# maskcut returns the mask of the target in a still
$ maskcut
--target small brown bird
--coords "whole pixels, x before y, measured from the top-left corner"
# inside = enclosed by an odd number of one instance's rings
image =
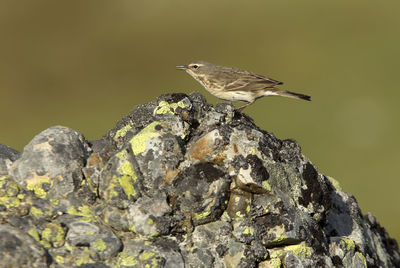
[[[184,70],[200,83],[209,93],[221,99],[231,101],[244,101],[248,103],[238,108],[237,111],[242,111],[244,108],[253,103],[259,98],[266,96],[281,96],[310,101],[311,97],[306,95],[292,92],[276,88],[275,86],[283,84],[282,82],[254,73],[230,67],[220,66],[203,61],[196,61],[186,65],[176,66],[177,69]]]

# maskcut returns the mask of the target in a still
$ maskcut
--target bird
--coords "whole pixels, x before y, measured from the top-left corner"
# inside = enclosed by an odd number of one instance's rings
[[[248,106],[252,104],[258,99],[265,96],[280,96],[311,101],[311,97],[310,96],[281,89],[275,87],[284,83],[276,80],[259,74],[231,67],[221,66],[210,63],[202,60],[198,60],[185,65],[175,66],[179,70],[184,70],[196,80],[210,93],[220,99],[232,102],[235,101],[243,101],[248,103],[236,109],[239,112]]]

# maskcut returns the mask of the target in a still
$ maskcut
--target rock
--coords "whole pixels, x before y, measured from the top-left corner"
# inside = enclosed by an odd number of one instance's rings
[[[51,263],[51,259],[44,248],[32,238],[30,234],[22,232],[17,228],[11,226],[7,224],[2,224],[0,227],[0,267],[46,267]]]
[[[23,189],[33,191],[38,198],[53,199],[59,198],[78,189],[83,178],[82,169],[89,154],[89,146],[83,136],[74,130],[59,126],[47,129],[35,137],[24,149],[24,151],[19,159],[13,163],[10,173]]]
[[[14,161],[15,161],[19,158],[21,154],[17,151],[5,145],[0,144],[0,176],[3,175],[8,175],[8,171]]]
[[[52,127],[37,135],[25,148],[22,154],[5,146],[0,146],[0,266],[65,267],[332,267],[400,267],[400,256],[396,240],[392,239],[372,214],[362,214],[354,197],[342,191],[335,180],[319,173],[316,167],[302,154],[299,144],[293,140],[279,140],[272,134],[258,128],[248,116],[235,111],[232,105],[220,102],[215,108],[207,103],[201,94],[195,93],[188,96],[184,94],[167,94],[150,103],[138,106],[101,139],[89,142],[79,132],[63,127]]]

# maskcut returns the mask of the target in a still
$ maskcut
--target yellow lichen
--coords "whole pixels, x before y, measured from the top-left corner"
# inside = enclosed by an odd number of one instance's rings
[[[57,206],[59,204],[59,200],[57,199],[50,199],[50,201],[53,205]]]
[[[335,188],[336,189],[342,191],[342,189],[339,182],[335,179],[333,177],[327,176],[327,177]]]
[[[54,247],[59,247],[63,245],[64,241],[65,233],[62,227],[59,225],[55,223],[50,223],[46,224],[46,228],[43,229],[41,234],[42,240],[44,240],[52,243]]]
[[[78,207],[78,211],[74,206],[70,206],[68,209],[67,213],[73,215],[81,216],[83,218],[80,220],[88,222],[92,220],[94,216],[93,212],[90,207],[89,207],[85,205],[84,206]]]
[[[132,198],[136,196],[136,192],[133,186],[134,181],[131,176],[125,175],[123,176],[118,178],[119,183],[121,186],[124,192],[130,201]]]
[[[341,237],[341,242],[343,246],[345,246],[348,251],[350,250],[354,250],[355,248],[355,242],[347,237],[343,236],[345,237]]]
[[[287,251],[291,251],[300,258],[310,257],[311,255],[311,248],[306,246],[302,244],[298,244],[300,245],[292,245],[284,247],[284,250]]]
[[[26,180],[27,186],[26,184],[27,189],[32,191],[40,198],[46,198],[47,194],[47,193],[42,187],[43,184],[45,183],[50,185],[50,188],[52,188],[53,184],[53,180],[51,180],[50,176],[47,172],[45,175],[41,176],[40,176],[35,173],[33,174],[33,178],[29,179]]]
[[[271,192],[272,189],[269,183],[265,180],[263,181],[261,182],[263,183],[261,183],[264,188],[268,191]]]
[[[143,260],[147,260],[154,256],[156,254],[153,252],[147,251],[143,251],[141,255],[140,254],[140,259]]]
[[[248,234],[253,235],[253,228],[252,228],[249,226],[247,226],[243,232],[243,234],[247,235]]]
[[[138,263],[138,259],[137,261],[136,256],[129,255],[124,252],[120,252],[122,253],[119,253],[117,261],[117,266],[136,266]]]
[[[116,140],[121,137],[124,137],[129,130],[133,128],[131,127],[133,126],[127,125],[123,127],[117,131],[114,137],[114,140]]]
[[[120,152],[117,156],[123,161],[122,165],[118,168],[118,171],[124,176],[118,177],[118,179],[119,183],[129,200],[133,200],[131,198],[136,196],[136,192],[133,186],[137,179],[137,177],[134,171],[132,164],[125,158],[127,157],[124,152]],[[115,176],[114,179],[116,178]]]
[[[202,213],[196,213],[193,215],[193,219],[196,220],[201,220],[207,218],[211,213],[210,211],[206,211]]]
[[[98,251],[104,251],[107,247],[106,243],[100,238],[97,238],[94,242],[93,244],[94,248]]]
[[[367,267],[367,262],[365,256],[361,253],[360,252],[356,252],[356,255],[363,261],[364,265],[364,267]]]
[[[171,104],[165,101],[161,101],[158,105],[155,111],[156,114],[165,114],[170,113],[168,114],[173,114],[177,111],[176,110],[178,107],[185,108],[184,102],[180,101],[176,103],[171,103]]]
[[[55,258],[56,262],[62,264],[64,263],[64,257],[57,255]]]
[[[30,214],[37,217],[38,216],[43,215],[43,212],[39,209],[34,206],[33,205],[30,209]]]
[[[40,237],[38,231],[36,229],[32,228],[28,230],[28,234],[34,238],[35,240],[39,242],[40,241]]]
[[[157,136],[157,134],[155,128],[156,126],[162,124],[160,123],[162,122],[154,121],[147,126],[143,129],[130,140],[131,147],[133,151],[134,154],[137,155],[146,151],[146,141],[152,138]]]

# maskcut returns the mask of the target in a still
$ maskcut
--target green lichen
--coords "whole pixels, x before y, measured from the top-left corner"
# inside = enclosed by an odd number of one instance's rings
[[[311,255],[311,248],[301,244],[297,245],[292,245],[284,247],[284,250],[287,251],[291,251],[297,256],[300,258],[310,257]]]
[[[57,206],[59,204],[59,200],[57,199],[52,199],[48,200],[54,205]]]
[[[78,211],[74,206],[70,206],[68,209],[67,213],[71,215],[81,216],[83,218],[80,220],[87,222],[91,221],[94,217],[93,210],[92,212],[91,208],[85,205],[84,206],[78,207]]]
[[[234,214],[238,217],[234,219],[237,220],[235,219],[239,219],[242,218],[246,216],[247,215],[241,212],[242,211],[238,211]]]
[[[263,181],[261,182],[263,183],[261,183],[264,188],[268,191],[271,192],[272,190],[272,189],[269,183],[265,180]]]
[[[62,264],[64,264],[64,257],[59,255],[58,254],[55,258],[56,262]]]
[[[272,258],[270,261],[270,266],[268,267],[275,268],[280,268],[282,265],[281,259],[279,258]]]
[[[342,191],[342,187],[341,187],[339,182],[335,179],[333,177],[327,176],[327,177],[335,188],[336,189]]]
[[[140,259],[143,260],[147,260],[154,256],[156,254],[153,252],[147,251],[143,251],[141,255],[140,254]]]
[[[148,226],[149,225],[153,225],[154,223],[154,222],[150,217],[147,221]]]
[[[51,189],[53,186],[53,180],[51,180],[49,176],[43,175],[45,176],[37,176],[37,178],[33,179],[27,180],[27,186],[26,184],[27,189],[33,191],[35,195],[42,199],[46,198],[47,194],[47,193],[42,187],[43,184],[49,184]]]
[[[51,244],[47,241],[45,240],[41,240],[39,243],[43,246],[48,249],[51,248]]]
[[[210,211],[206,211],[202,213],[194,213],[193,217],[191,217],[195,220],[201,220],[207,218],[211,213]]]
[[[6,192],[7,196],[13,197],[17,195],[19,191],[19,189],[16,183],[17,182],[11,181],[10,180],[10,184],[9,182],[7,186],[7,190]]]
[[[134,154],[137,155],[146,151],[146,141],[147,141],[152,138],[157,136],[157,134],[155,128],[156,126],[161,124],[162,123],[158,121],[154,121],[148,125],[137,134],[130,140],[131,147],[132,149]]]
[[[94,263],[94,260],[91,259],[90,255],[94,253],[95,252],[90,251],[88,248],[84,248],[84,252],[85,251],[83,255],[80,259],[76,260],[75,263],[79,266],[83,264]]]
[[[134,171],[132,164],[129,160],[129,154],[127,150],[123,150],[116,154],[116,156],[119,160],[119,166],[117,170],[122,176],[114,175],[108,185],[106,191],[108,195],[107,199],[110,200],[120,195],[117,189],[122,188],[128,199],[131,200],[135,198],[137,193],[136,192],[133,185],[137,181],[137,177]]]
[[[19,207],[21,203],[20,200],[20,199],[14,197],[2,196],[4,197],[0,197],[0,204],[5,206],[7,209],[11,207]]]
[[[136,177],[133,166],[127,159],[126,152],[124,149],[124,155],[122,156],[121,152],[117,154],[117,158],[118,157],[122,160],[122,164],[118,169],[118,170],[121,174],[128,175],[132,177]]]
[[[248,234],[253,235],[253,228],[249,226],[247,226],[243,232],[243,234],[247,235]]]
[[[280,234],[282,235],[278,235],[269,243],[272,245],[279,245],[283,244],[288,240],[288,236],[284,234]]]
[[[124,137],[131,128],[132,130],[132,126],[128,125],[127,125],[123,127],[117,131],[114,137],[114,140],[116,140],[121,137]]]
[[[188,123],[186,122],[184,122],[184,135],[183,133],[180,137],[183,141],[187,136],[188,132],[188,128],[190,127]]]
[[[107,247],[106,243],[100,238],[97,238],[93,243],[93,247],[98,251],[104,251]]]
[[[41,234],[42,240],[44,240],[52,243],[54,247],[59,247],[63,245],[64,241],[65,233],[62,227],[59,225],[55,223],[48,223],[44,229],[43,229]]]
[[[69,252],[72,252],[73,250],[72,246],[68,243],[65,243],[64,246]]]
[[[0,176],[0,187],[1,189],[6,182],[6,179],[9,177],[4,175],[2,176]]]
[[[116,265],[119,267],[120,266],[134,266],[138,265],[138,261],[136,257],[136,256],[129,255],[124,252],[122,252],[118,254],[118,257]]]
[[[288,245],[288,243],[293,243],[294,238],[289,238],[286,234],[285,230],[285,226],[282,223],[282,225],[274,227],[269,230],[269,233],[274,235],[275,237],[272,241],[268,243],[269,246],[284,245]]]
[[[28,230],[28,234],[34,238],[35,240],[39,242],[40,240],[39,232],[34,228],[32,228]]]
[[[360,252],[356,252],[356,255],[363,261],[364,265],[364,267],[367,267],[367,262],[365,256],[361,253]]]
[[[127,160],[128,156],[127,157],[127,152],[124,150],[117,154],[117,157],[121,159],[121,161],[123,161],[122,165],[118,168],[118,170],[122,175],[122,176],[118,178],[119,183],[129,200],[132,200],[135,196],[136,198],[136,192],[133,186],[134,183],[136,183],[137,179],[132,163]],[[116,177],[113,178],[116,179]]]
[[[150,233],[149,237],[156,237],[160,235],[160,233],[159,232],[155,232],[151,234]]]
[[[52,230],[50,228],[47,228],[43,229],[43,230],[41,234],[42,235],[42,239],[47,239],[45,240],[49,241],[51,240]]]
[[[34,206],[33,205],[30,209],[30,214],[36,217],[38,217],[44,214],[43,211],[42,211]]]
[[[171,104],[165,101],[161,101],[158,105],[156,109],[156,114],[165,114],[170,113],[168,114],[173,114],[177,111],[176,110],[178,107],[185,108],[184,102],[180,101],[176,103],[171,103]]]
[[[134,180],[131,176],[125,175],[123,176],[118,178],[119,183],[121,186],[128,199],[131,200],[136,197],[136,192],[133,186]]]
[[[355,250],[355,242],[347,237],[341,237],[341,242],[343,246],[347,249],[347,251]]]
[[[249,213],[250,213],[251,209],[251,207],[249,204],[246,208],[246,212]]]

